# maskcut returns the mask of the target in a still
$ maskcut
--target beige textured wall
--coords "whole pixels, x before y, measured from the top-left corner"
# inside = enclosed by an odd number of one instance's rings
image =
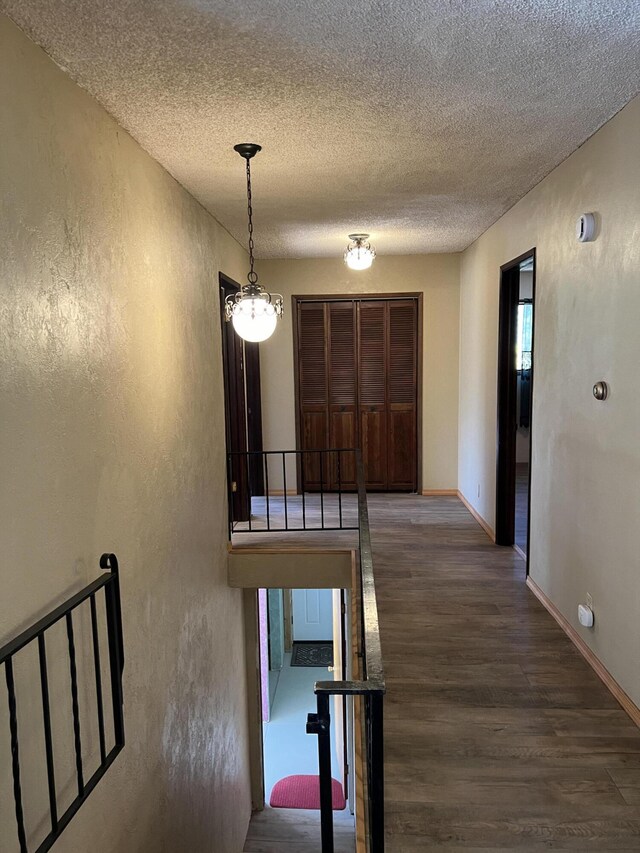
[[[463,253],[461,275],[461,315],[459,481],[462,492],[492,526],[495,519],[496,390],[499,266],[535,246],[537,250],[531,535],[531,576],[577,628],[577,605],[591,592],[597,620],[594,630],[578,630],[631,697],[640,705],[640,582],[636,533],[640,508],[640,386],[638,376],[640,337],[640,99],[634,100]],[[596,212],[600,231],[595,242],[580,245],[574,235],[575,221],[581,212]],[[610,383],[611,397],[604,403],[594,401],[591,387],[600,378]]]
[[[383,247],[377,246],[381,253],[370,270],[355,272],[348,269],[342,259],[276,260],[261,261],[259,267],[261,281],[271,289],[282,293],[285,299],[285,316],[271,339],[260,345],[263,404],[264,449],[295,449],[295,419],[293,353],[292,295],[349,293],[358,294],[386,292],[423,292],[423,489],[454,489],[457,484],[458,341],[459,329],[459,255],[384,256]]]
[[[86,94],[5,18],[0,16],[0,333],[2,429],[0,433],[0,550],[2,557],[0,643],[97,575],[97,559],[103,550],[115,550],[121,561],[126,665],[124,682],[127,747],[57,844],[56,853],[194,851],[236,852],[241,849],[250,813],[241,592],[227,587],[224,433],[217,277],[219,268],[237,278],[245,271],[245,254],[223,229]],[[14,829],[10,793],[3,790],[0,849],[13,850]],[[8,742],[4,728],[0,737],[0,767],[8,767]],[[20,734],[25,752],[33,735],[26,727]],[[17,698],[26,709],[29,686]],[[7,701],[0,684],[0,707]]]

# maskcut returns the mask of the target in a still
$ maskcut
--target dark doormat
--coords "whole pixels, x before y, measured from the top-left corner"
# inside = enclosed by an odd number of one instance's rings
[[[314,667],[327,667],[333,665],[333,642],[298,641],[294,641],[292,651],[291,666]]]

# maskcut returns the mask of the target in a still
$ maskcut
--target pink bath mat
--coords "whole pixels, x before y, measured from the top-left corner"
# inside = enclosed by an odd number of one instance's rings
[[[270,806],[274,808],[305,809],[320,809],[320,788],[318,775],[292,775],[279,780],[273,787],[270,798]],[[346,807],[346,803],[342,786],[336,779],[332,779],[332,800],[333,810],[342,810]]]

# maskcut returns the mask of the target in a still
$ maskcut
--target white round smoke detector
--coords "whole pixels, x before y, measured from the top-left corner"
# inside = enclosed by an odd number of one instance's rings
[[[594,239],[596,227],[595,217],[593,213],[583,213],[578,219],[576,223],[576,236],[579,242],[589,242]]]

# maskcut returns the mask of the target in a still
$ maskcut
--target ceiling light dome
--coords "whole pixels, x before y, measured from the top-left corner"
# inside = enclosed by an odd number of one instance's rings
[[[348,267],[353,270],[362,270],[370,268],[376,256],[375,250],[368,241],[369,234],[349,234],[349,241],[350,241],[344,254],[344,260]]]
[[[269,300],[269,294],[262,293],[254,297],[245,296],[233,304],[231,311],[232,324],[237,334],[245,340],[251,342],[262,342],[271,336],[275,330],[279,314],[276,306]]]
[[[225,319],[232,322],[236,333],[245,340],[251,342],[262,342],[271,336],[275,330],[278,318],[283,315],[283,297],[278,294],[269,294],[258,282],[258,276],[254,269],[251,172],[250,167],[250,160],[261,150],[261,146],[251,143],[244,143],[234,146],[234,150],[238,152],[246,161],[247,195],[250,270],[247,277],[248,281],[237,293],[229,295],[225,301]]]

